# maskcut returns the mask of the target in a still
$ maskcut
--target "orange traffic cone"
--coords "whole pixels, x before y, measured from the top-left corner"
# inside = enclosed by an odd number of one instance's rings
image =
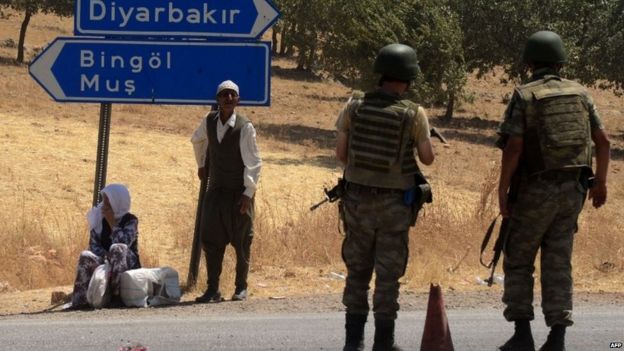
[[[454,351],[449,325],[445,310],[440,286],[438,285],[431,284],[426,318],[421,346],[421,351]]]

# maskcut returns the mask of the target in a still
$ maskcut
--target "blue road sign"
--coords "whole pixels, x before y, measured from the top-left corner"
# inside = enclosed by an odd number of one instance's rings
[[[258,38],[279,18],[280,13],[270,0],[77,0],[75,15],[75,35],[108,36],[140,36],[163,37],[213,37],[247,39]]]
[[[56,101],[63,102],[186,104],[215,104],[215,91],[218,84],[228,78],[240,86],[241,105],[270,105],[270,45],[266,42],[246,42],[242,43],[224,42],[211,43],[200,41],[137,41],[71,37],[55,39],[29,66],[30,74]]]

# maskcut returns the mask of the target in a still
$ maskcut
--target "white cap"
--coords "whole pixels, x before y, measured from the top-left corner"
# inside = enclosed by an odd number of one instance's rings
[[[239,88],[237,84],[230,80],[225,80],[227,81],[224,81],[218,85],[216,94],[218,95],[220,92],[227,89],[235,91],[238,96],[239,94]]]

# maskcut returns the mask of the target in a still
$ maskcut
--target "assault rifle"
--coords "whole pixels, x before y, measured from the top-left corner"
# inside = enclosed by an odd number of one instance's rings
[[[431,127],[430,132],[431,136],[438,138],[443,144],[448,144],[448,142],[444,137],[435,127]]]
[[[498,217],[498,215],[490,225],[482,242],[479,260],[480,260],[481,265],[491,270],[489,278],[485,280],[490,288],[493,283],[494,274],[496,267],[501,255],[503,252],[508,239],[509,238],[510,226],[509,222],[511,218],[503,218],[500,226],[499,233],[493,248],[493,256],[489,263],[484,263],[483,258],[483,253],[490,239]],[[515,203],[517,199],[519,188],[521,170],[518,168],[512,177],[508,195],[508,205],[511,205]]]
[[[334,202],[341,198],[344,193],[345,187],[345,181],[343,178],[339,178],[338,183],[334,187],[330,189],[324,188],[325,196],[326,198],[320,202],[310,207],[310,211],[313,211],[322,205],[328,202]]]
[[[324,188],[325,196],[326,198],[318,203],[310,207],[310,211],[313,211],[322,205],[328,202],[332,203],[338,200],[344,194],[345,188],[345,180],[342,178],[340,178],[337,184],[331,189]],[[444,137],[435,127],[431,127],[430,132],[431,135],[439,139],[443,144],[448,144],[448,141]],[[431,202],[431,193],[429,187],[429,192],[426,196],[426,202]],[[426,179],[425,181],[423,177],[423,181],[417,184],[427,184]]]

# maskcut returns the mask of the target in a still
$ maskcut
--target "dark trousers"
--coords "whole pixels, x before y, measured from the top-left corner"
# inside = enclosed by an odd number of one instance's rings
[[[227,246],[222,246],[206,245],[204,248],[206,256],[206,260],[208,275],[208,289],[214,291],[219,289],[220,276],[222,271],[222,265],[225,252]],[[247,289],[247,281],[250,259],[250,249],[252,240],[252,236],[246,236],[247,239],[240,245],[233,245],[236,253],[236,273],[235,284],[236,290]]]
[[[236,278],[235,283],[237,290],[246,289],[250,260],[250,251],[253,235],[253,225],[254,209],[253,198],[250,210],[245,214],[240,214],[240,199],[242,195],[242,190],[220,189],[209,189],[205,196],[201,224],[203,250],[205,251],[208,277],[208,290],[215,291],[219,289],[219,283],[225,250],[229,243],[234,247],[236,254]]]

